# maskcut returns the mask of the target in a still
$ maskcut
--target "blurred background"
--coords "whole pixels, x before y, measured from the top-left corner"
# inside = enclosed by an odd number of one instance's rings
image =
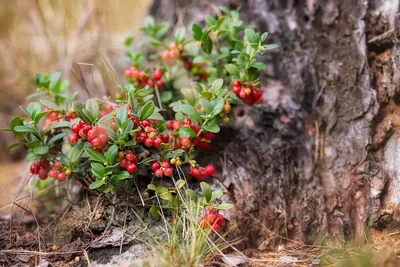
[[[25,97],[29,94],[35,92],[34,76],[37,71],[41,73],[59,71],[63,73],[63,78],[70,81],[72,90],[82,90],[71,72],[71,64],[79,62],[98,64],[100,52],[104,56],[114,70],[120,75],[126,66],[123,59],[124,55],[124,38],[128,35],[138,36],[138,28],[142,23],[150,4],[151,0],[88,0],[84,1],[76,0],[0,0],[0,128],[8,127],[10,119],[16,115],[24,115],[18,106],[26,104]],[[4,186],[9,184],[21,173],[20,163],[11,163],[24,157],[24,153],[20,150],[7,151],[5,147],[15,141],[11,134],[0,132],[0,191],[5,190]],[[95,66],[93,74],[96,86],[104,86],[101,76]]]

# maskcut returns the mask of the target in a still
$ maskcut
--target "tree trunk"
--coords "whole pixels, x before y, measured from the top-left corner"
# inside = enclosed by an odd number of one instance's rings
[[[400,109],[398,98],[400,71],[399,67],[398,20],[399,0],[310,0],[304,1],[286,0],[212,1],[173,1],[155,0],[150,12],[161,20],[166,18],[185,25],[201,20],[206,13],[216,13],[216,4],[231,7],[241,6],[242,19],[257,25],[259,31],[268,31],[271,37],[270,42],[280,44],[280,51],[268,53],[263,60],[268,66],[262,80],[265,101],[263,105],[252,107],[243,106],[235,109],[236,118],[233,127],[224,129],[213,143],[211,151],[206,151],[202,157],[205,162],[218,162],[221,173],[215,183],[228,189],[230,200],[236,204],[232,218],[241,221],[240,228],[253,245],[260,245],[274,234],[311,242],[317,235],[326,234],[339,239],[356,236],[363,240],[365,227],[374,226],[381,228],[399,217],[400,189],[400,117],[396,114]]]

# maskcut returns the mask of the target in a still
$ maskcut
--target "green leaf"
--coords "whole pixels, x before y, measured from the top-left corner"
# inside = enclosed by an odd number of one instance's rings
[[[212,196],[211,201],[213,201],[217,199],[220,199],[223,195],[223,191],[221,190],[216,190],[212,192]]]
[[[257,62],[253,64],[252,63],[252,67],[262,70],[266,68],[267,67],[266,64],[265,64],[261,62]]]
[[[180,179],[176,182],[175,186],[178,190],[179,189],[183,187],[186,183],[186,181],[182,179]]]
[[[210,114],[213,110],[213,108],[208,100],[204,98],[200,98],[200,103],[203,108],[203,110],[205,114]]]
[[[196,202],[197,202],[198,198],[196,192],[194,190],[190,189],[186,189],[185,192],[190,198]]]
[[[205,18],[206,23],[211,27],[215,25],[217,22],[217,20],[212,16],[211,15],[207,15]]]
[[[184,27],[181,27],[177,29],[175,33],[175,43],[180,44],[178,43],[182,43],[185,37],[186,33],[186,32]]]
[[[115,164],[116,159],[118,152],[118,147],[117,145],[113,145],[107,149],[106,158],[108,166],[111,166]]]
[[[47,143],[48,145],[53,144],[57,141],[64,138],[67,134],[68,133],[63,132],[62,133],[58,133],[60,134],[55,135],[50,139],[49,139]]]
[[[232,64],[227,64],[225,67],[228,72],[231,76],[239,76],[240,72],[238,67],[236,66],[238,65]]]
[[[93,190],[98,188],[104,185],[105,183],[105,181],[103,180],[97,180],[93,182],[89,185],[89,189]]]
[[[33,151],[35,152],[33,153],[40,155],[44,155],[48,153],[49,149],[49,147],[47,146],[37,146],[39,147],[35,147]]]
[[[224,106],[224,99],[219,97],[220,98],[213,99],[210,103],[213,108],[213,110],[210,115],[214,116],[219,114],[222,110]]]
[[[27,125],[19,125],[14,128],[15,133],[16,132],[23,133],[33,133],[37,131],[37,130],[33,125],[29,125],[29,124]]]
[[[250,43],[258,43],[259,41],[259,37],[255,32],[253,29],[249,28],[245,29],[245,35],[247,39],[249,42]]]
[[[17,126],[19,126],[23,125],[23,121],[25,121],[20,117],[15,117],[11,120],[10,124],[10,128],[13,132],[15,130],[13,129]]]
[[[32,149],[37,147],[40,146],[41,142],[39,141],[33,141],[26,143],[26,145],[28,148],[32,148]]]
[[[137,100],[135,96],[134,95],[134,91],[130,91],[128,94],[128,100],[131,107],[131,109],[135,114],[138,111],[139,107],[138,101]]]
[[[203,129],[210,132],[214,133],[218,133],[220,131],[220,127],[216,124],[212,122],[212,123],[207,124],[202,126],[202,130]]]
[[[96,162],[92,162],[91,164],[92,170],[91,170],[93,174],[99,178],[103,178],[104,177],[106,172],[105,169],[104,165]]]
[[[266,45],[264,46],[264,50],[271,50],[277,48],[279,48],[279,45],[275,44],[269,44],[271,45]]]
[[[67,121],[61,121],[56,123],[55,123],[51,125],[51,126],[46,129],[46,132],[52,130],[52,129],[61,128],[68,128],[70,127],[70,123]]]
[[[211,200],[212,196],[212,191],[210,185],[204,182],[201,182],[200,185],[202,191],[204,196],[207,203]]]
[[[36,154],[32,151],[28,152],[25,158],[26,161],[29,162],[30,162],[40,157],[40,155]]]
[[[83,103],[76,101],[72,103],[72,106],[74,111],[81,120],[88,124],[91,124],[91,120],[83,113],[83,110],[85,107]]]
[[[132,45],[134,39],[133,36],[127,36],[124,41],[124,43],[127,47],[128,46]]]
[[[169,102],[172,98],[173,97],[173,93],[170,91],[165,91],[161,93],[160,96],[161,102],[165,103]]]
[[[212,40],[211,39],[209,35],[206,35],[203,40],[202,43],[201,48],[202,46],[203,51],[208,54],[211,54],[213,46]]]
[[[196,135],[195,131],[190,127],[184,126],[180,128],[179,133],[180,137],[195,137]]]
[[[60,110],[61,108],[56,104],[55,103],[45,99],[41,99],[40,101],[42,105],[43,105],[50,108],[50,109],[55,110]]]
[[[131,177],[131,175],[126,171],[121,171],[111,176],[111,180],[123,180]]]
[[[14,148],[20,146],[18,145],[22,145],[25,143],[19,142],[15,143],[14,143],[10,145],[8,145],[6,149],[9,150],[13,149]]]
[[[54,72],[51,76],[50,80],[49,89],[51,90],[56,89],[56,85],[57,86],[59,82],[61,77],[61,73],[59,72]]]
[[[155,106],[153,102],[147,102],[143,107],[140,113],[140,119],[143,120],[144,120],[150,117],[153,113],[155,109]]]
[[[87,142],[83,142],[79,141],[76,145],[72,147],[72,148],[68,153],[68,158],[71,164],[75,164],[80,158],[80,157],[84,150],[87,144]]]
[[[100,189],[103,193],[108,193],[114,190],[114,186],[112,184],[108,184],[104,186]]]
[[[40,112],[36,114],[34,118],[34,122],[37,124],[43,116],[47,115],[48,112],[46,111],[42,112]]]
[[[98,118],[99,114],[99,107],[98,102],[94,99],[89,99],[86,103],[86,110],[88,110],[92,117],[93,118]]]
[[[86,148],[88,149],[85,149],[86,154],[88,154],[90,158],[90,160],[95,161],[102,163],[105,163],[106,161],[106,157],[105,159],[104,155],[97,151],[91,148]]]
[[[213,83],[210,89],[210,91],[214,93],[215,92],[217,92],[223,85],[223,79],[219,78],[220,79],[216,79]]]
[[[200,122],[201,120],[199,112],[192,106],[187,104],[183,104],[179,106],[180,111],[187,115],[193,120],[197,122]]]
[[[149,211],[153,218],[155,219],[159,219],[161,215],[159,209],[159,207],[155,205],[153,205],[150,209]]]
[[[149,184],[147,185],[148,189],[155,191],[157,191],[157,186],[156,186],[153,184]]]
[[[193,38],[197,41],[199,41],[201,38],[203,33],[201,27],[197,24],[193,24],[192,27],[192,32]]]
[[[228,203],[223,203],[216,206],[216,208],[220,210],[228,210],[232,208],[233,206],[232,204]]]
[[[41,112],[41,107],[40,103],[36,102],[32,102],[27,106],[26,110],[29,112],[31,120],[32,119],[34,119],[36,115],[37,114]]]

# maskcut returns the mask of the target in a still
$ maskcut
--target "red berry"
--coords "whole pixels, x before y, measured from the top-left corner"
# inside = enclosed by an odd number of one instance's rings
[[[215,168],[212,164],[208,164],[205,168],[205,170],[208,176],[212,176],[215,172],[216,171]]]
[[[71,126],[71,130],[75,133],[78,134],[80,130],[80,126],[78,124],[74,124]]]
[[[153,78],[157,80],[160,80],[162,77],[162,72],[158,69],[156,69],[153,73]]]
[[[151,126],[151,121],[149,120],[143,120],[141,123],[142,127],[146,127]]]
[[[162,88],[164,86],[164,82],[162,80],[158,80],[156,83],[156,84],[158,88]]]
[[[136,137],[136,141],[139,143],[141,143],[145,142],[146,138],[147,140],[147,134],[143,132],[139,133]]]
[[[60,162],[55,162],[53,165],[54,170],[61,170],[62,166]]]
[[[169,134],[165,133],[161,135],[162,142],[167,143],[169,140]]]
[[[170,168],[170,163],[167,161],[163,161],[165,162],[161,162],[161,167],[164,168]]]
[[[204,216],[207,221],[210,225],[212,225],[216,222],[217,218],[217,214],[216,216],[215,212],[211,212],[209,213]]]
[[[192,67],[192,63],[189,61],[185,61],[184,64],[184,68],[189,71],[189,69],[190,71]]]
[[[137,169],[137,168],[136,164],[133,163],[129,164],[126,168],[126,170],[130,173],[134,173]]]
[[[106,134],[102,133],[100,133],[98,138],[99,138],[102,144],[105,144],[107,142],[108,138],[108,136]]]
[[[43,180],[47,179],[48,175],[48,171],[44,168],[40,168],[39,173],[38,172],[39,179]]]
[[[172,169],[170,168],[166,168],[163,172],[165,176],[171,176],[172,174]]]
[[[92,126],[91,125],[87,125],[83,128],[83,132],[86,134],[88,134],[88,133],[92,128]]]
[[[247,96],[246,92],[242,90],[239,92],[239,97],[242,99],[246,98]]]
[[[168,129],[173,129],[174,120],[168,120],[166,126]]]
[[[48,114],[48,118],[52,120],[57,120],[58,118],[58,114],[55,112],[53,111]]]
[[[148,86],[150,87],[154,87],[154,81],[150,79],[149,79],[147,83]]]
[[[212,231],[214,232],[218,232],[220,229],[222,227],[218,224],[214,224],[212,227]]]
[[[157,148],[161,146],[162,140],[160,137],[158,137],[154,139],[153,144],[154,147]]]
[[[191,142],[189,138],[188,137],[184,137],[180,139],[180,142],[181,146],[186,148],[186,147],[190,146]]]
[[[240,87],[241,86],[241,82],[237,80],[235,80],[232,82],[232,86],[236,86]]]
[[[70,144],[76,144],[78,141],[79,137],[75,134],[71,134],[68,136],[68,140]]]
[[[40,166],[37,164],[33,164],[30,166],[30,170],[32,174],[38,174],[40,170]]]
[[[181,126],[179,121],[173,121],[172,129],[173,128],[175,130],[179,129]]]
[[[128,161],[126,159],[122,159],[120,162],[120,164],[121,168],[125,169],[128,165]]]
[[[125,159],[131,162],[132,162],[136,163],[137,161],[137,157],[134,153],[133,155],[133,152],[129,152],[125,155]]]
[[[163,171],[160,169],[159,169],[154,172],[155,176],[160,177],[164,176],[163,175]]]
[[[153,139],[149,138],[147,138],[144,143],[147,147],[149,147],[153,146]]]
[[[47,159],[43,158],[41,158],[38,163],[40,166],[45,168],[49,166],[49,161]]]
[[[57,176],[57,180],[60,181],[64,181],[66,178],[66,174],[64,172],[60,172]]]
[[[80,129],[79,134],[78,133],[79,137],[83,137],[82,138],[86,136],[86,132],[85,134],[84,129]]]
[[[50,177],[55,178],[56,178],[57,174],[58,174],[56,170],[50,170],[48,174]]]
[[[92,147],[95,148],[101,148],[102,144],[101,140],[98,138],[94,138],[91,142]]]
[[[216,220],[216,222],[215,223],[219,225],[223,225],[225,221],[225,218],[220,214],[218,214]]]
[[[114,109],[113,105],[109,104],[106,104],[104,108],[104,109],[106,112],[110,112],[114,110]]]
[[[161,166],[159,162],[155,161],[150,164],[150,168],[154,171],[158,170],[158,168],[159,170]]]
[[[87,134],[89,138],[93,138],[92,139],[97,137],[98,132],[96,128],[91,128],[93,129],[89,130]]]

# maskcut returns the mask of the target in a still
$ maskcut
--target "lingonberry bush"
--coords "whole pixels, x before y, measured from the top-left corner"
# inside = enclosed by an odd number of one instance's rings
[[[29,149],[25,161],[32,162],[30,170],[42,180],[50,178],[60,181],[84,177],[91,182],[88,188],[105,192],[138,192],[142,202],[151,202],[150,212],[155,217],[160,216],[160,209],[173,210],[179,207],[181,200],[177,195],[179,190],[183,189],[187,197],[207,208],[200,222],[201,228],[210,226],[215,232],[224,224],[224,219],[216,210],[230,208],[230,204],[220,202],[222,190],[212,191],[210,186],[203,181],[217,172],[212,164],[202,166],[195,160],[196,150],[209,148],[215,134],[219,133],[221,124],[230,123],[231,105],[243,102],[252,105],[263,102],[259,82],[259,75],[266,65],[256,60],[258,55],[277,46],[272,44],[266,45],[267,33],[259,34],[240,20],[238,11],[221,8],[222,13],[218,17],[206,16],[204,28],[196,24],[192,24],[192,37],[188,39],[184,28],[180,28],[171,34],[167,23],[158,24],[151,18],[147,18],[142,28],[143,38],[136,42],[130,37],[125,40],[127,47],[126,55],[130,65],[124,73],[125,84],[113,79],[106,85],[112,87],[107,97],[89,99],[84,103],[74,100],[77,94],[68,94],[68,82],[62,81],[60,73],[36,75],[37,92],[28,98],[41,98],[39,102],[32,102],[25,108],[21,107],[28,118],[15,117],[11,122],[9,130],[21,138],[21,142],[9,146],[10,149],[18,145],[24,145]],[[186,174],[200,182],[202,194],[188,188]],[[141,193],[135,183],[137,179],[148,180],[148,187]],[[173,187],[164,186],[167,179],[173,182]],[[107,77],[117,77],[110,69]]]

